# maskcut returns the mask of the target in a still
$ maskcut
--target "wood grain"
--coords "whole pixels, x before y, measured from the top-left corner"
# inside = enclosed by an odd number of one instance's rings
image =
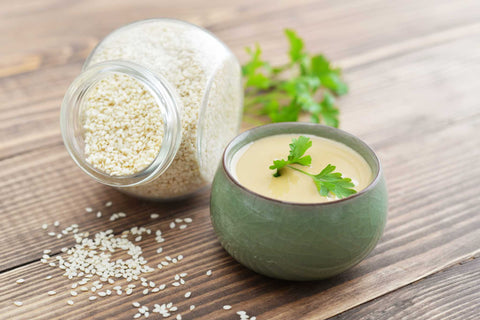
[[[480,289],[480,259],[474,259],[448,269],[405,287],[353,309],[332,318],[332,320],[344,320],[348,319],[365,320],[369,319],[382,320],[410,319],[427,320],[440,319],[444,320],[457,319],[472,320],[477,319],[480,312]]]
[[[384,315],[382,305],[400,299],[408,299],[418,292],[434,292],[431,296],[447,302],[445,307],[432,307],[428,314],[418,304],[430,306],[418,295],[413,306],[395,305],[384,314],[400,314],[452,319],[474,315],[478,294],[471,293],[471,284],[479,281],[477,260],[461,266],[454,266],[480,254],[479,180],[480,112],[478,102],[480,63],[480,28],[478,22],[480,3],[476,1],[316,1],[312,0],[288,1],[197,2],[185,0],[170,3],[155,1],[87,1],[25,0],[20,2],[0,2],[0,182],[0,213],[3,236],[0,242],[0,319],[131,319],[136,312],[130,303],[136,300],[151,307],[154,303],[175,302],[186,319],[235,319],[235,311],[244,310],[260,319],[325,319],[339,314],[340,319],[370,319]],[[69,158],[60,139],[58,112],[63,94],[71,81],[80,71],[83,60],[99,39],[115,28],[131,21],[156,16],[173,16],[205,26],[226,42],[243,61],[243,47],[259,41],[268,60],[284,62],[286,45],[281,31],[285,26],[297,29],[312,51],[323,51],[346,67],[345,75],[352,92],[340,100],[342,128],[359,136],[376,149],[384,167],[390,196],[387,228],[381,242],[368,258],[350,271],[326,281],[301,283],[284,282],[265,278],[245,269],[226,254],[217,241],[209,221],[208,189],[180,203],[150,203],[128,197],[117,191],[94,182],[82,173]],[[62,247],[74,245],[74,240],[67,236],[59,239],[48,236],[40,226],[57,220],[65,227],[75,223],[90,234],[112,228],[116,235],[136,225],[165,231],[164,254],[155,254],[158,245],[152,237],[143,238],[141,245],[149,265],[155,266],[167,255],[184,254],[182,262],[151,274],[148,278],[158,284],[172,284],[175,273],[188,272],[187,286],[146,295],[136,290],[132,296],[112,296],[89,302],[86,294],[75,298],[75,306],[68,306],[70,280],[62,277],[60,271],[39,262],[45,248],[58,255]],[[167,224],[175,218],[193,217],[194,223],[185,230],[170,230]],[[127,218],[109,222],[110,214],[120,211],[127,212]],[[183,297],[185,291],[193,291],[190,300]],[[21,308],[13,305],[16,299],[25,303]],[[150,219],[151,212],[161,214],[159,219]],[[221,308],[230,303],[234,308],[228,312]],[[197,306],[192,313],[186,311],[191,303]],[[103,205],[110,199],[114,204],[110,209]],[[204,274],[209,268],[214,271],[212,278]],[[97,210],[102,210],[103,218],[94,217]],[[459,314],[457,306],[465,305],[465,311]],[[94,207],[94,213],[85,212],[87,206]],[[22,284],[14,283],[19,277],[27,281]],[[47,296],[49,290],[57,291],[56,296]]]

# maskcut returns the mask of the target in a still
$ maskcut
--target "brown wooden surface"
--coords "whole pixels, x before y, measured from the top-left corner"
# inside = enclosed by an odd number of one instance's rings
[[[0,244],[0,319],[131,319],[136,312],[130,304],[135,300],[147,305],[172,301],[178,305],[184,319],[238,319],[235,311],[244,310],[260,319],[325,319],[336,315],[340,319],[469,319],[480,313],[479,293],[472,292],[479,283],[478,260],[469,260],[480,255],[480,166],[480,95],[480,1],[313,1],[146,1],[41,1],[0,1],[0,211],[3,235]],[[339,101],[342,109],[341,128],[359,136],[376,149],[384,167],[390,196],[387,228],[379,244],[366,260],[348,272],[327,281],[300,283],[278,281],[259,276],[236,263],[221,248],[209,223],[208,190],[187,201],[173,204],[148,203],[127,197],[86,177],[69,158],[61,141],[58,121],[59,107],[66,88],[80,70],[82,62],[96,43],[110,31],[130,21],[159,16],[174,17],[202,25],[217,34],[245,62],[244,47],[258,41],[264,49],[265,57],[274,62],[285,61],[286,44],[281,30],[286,27],[294,28],[304,37],[309,51],[322,51],[344,68],[351,92]],[[188,272],[187,285],[144,296],[141,292],[103,298],[91,303],[84,295],[74,298],[75,306],[67,305],[71,281],[61,276],[62,272],[39,262],[43,249],[51,249],[56,253],[74,243],[70,237],[58,239],[47,236],[41,225],[57,220],[65,227],[76,222],[85,231],[96,232],[112,228],[117,234],[136,225],[165,230],[164,254],[158,255],[153,237],[141,241],[145,256],[152,267],[167,255],[183,254],[185,258],[181,263],[148,276],[157,283],[171,283],[174,273]],[[168,222],[177,217],[192,217],[195,221],[186,230],[168,230]],[[128,217],[111,222],[107,217],[118,211],[125,211]],[[88,206],[102,210],[104,216],[99,219],[83,209]],[[158,220],[149,219],[153,211],[162,215]],[[109,199],[115,204],[107,209],[102,206]],[[229,312],[221,309],[226,303],[234,307]],[[182,295],[192,290],[192,297],[187,301]],[[185,311],[191,303],[197,306],[191,313]],[[48,290],[57,290],[56,296],[47,296]],[[212,278],[205,275],[207,269],[213,269]],[[21,308],[12,304],[18,300],[24,303]],[[19,277],[27,281],[22,284],[14,283]],[[427,302],[440,299],[444,304]]]

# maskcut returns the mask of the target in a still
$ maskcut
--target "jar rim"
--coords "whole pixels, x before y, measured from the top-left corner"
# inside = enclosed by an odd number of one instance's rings
[[[173,161],[181,143],[181,118],[182,104],[174,89],[165,78],[138,64],[121,60],[108,60],[88,67],[73,81],[67,90],[62,103],[60,117],[60,126],[64,143],[68,152],[76,164],[87,174],[99,182],[110,186],[121,187],[130,187],[146,183],[156,178],[165,172]],[[122,74],[133,78],[145,87],[155,100],[161,112],[164,123],[164,133],[161,146],[154,160],[146,167],[140,171],[128,176],[113,176],[96,168],[86,161],[82,144],[82,131],[79,125],[83,105],[89,90],[95,86],[98,82],[114,74]]]

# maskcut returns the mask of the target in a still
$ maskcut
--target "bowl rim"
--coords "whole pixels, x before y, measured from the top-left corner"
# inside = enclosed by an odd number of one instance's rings
[[[229,143],[225,149],[222,156],[222,166],[228,179],[244,191],[262,199],[283,205],[308,207],[325,206],[333,205],[350,201],[369,192],[371,190],[379,183],[383,174],[382,167],[377,155],[371,147],[358,137],[341,129],[315,123],[299,122],[282,122],[280,123],[273,123],[260,126],[247,130],[238,135],[233,139]],[[307,127],[317,127],[323,130],[329,130],[335,132],[340,135],[351,138],[364,147],[370,154],[378,169],[374,175],[374,177],[367,187],[352,195],[345,198],[324,202],[305,203],[279,200],[258,193],[247,188],[241,184],[234,178],[227,165],[227,161],[226,157],[234,146],[239,143],[252,133],[257,132],[261,132],[272,127],[298,128]],[[261,138],[267,137],[272,135],[268,135]]]

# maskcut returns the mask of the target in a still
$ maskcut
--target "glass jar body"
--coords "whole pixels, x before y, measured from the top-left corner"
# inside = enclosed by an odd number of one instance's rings
[[[83,68],[84,73],[102,64],[130,63],[157,76],[166,87],[173,91],[173,105],[180,119],[177,123],[169,121],[164,117],[165,132],[172,125],[179,136],[177,149],[171,159],[156,159],[160,162],[168,162],[167,168],[155,175],[131,184],[113,184],[122,191],[139,197],[160,200],[184,197],[211,183],[225,146],[237,133],[240,125],[243,100],[240,65],[230,50],[217,38],[205,30],[193,25],[181,21],[169,19],[152,19],[133,23],[117,29],[100,42],[87,59]],[[97,178],[98,181],[111,185],[106,176],[105,181]],[[142,83],[147,87],[152,83]]]

